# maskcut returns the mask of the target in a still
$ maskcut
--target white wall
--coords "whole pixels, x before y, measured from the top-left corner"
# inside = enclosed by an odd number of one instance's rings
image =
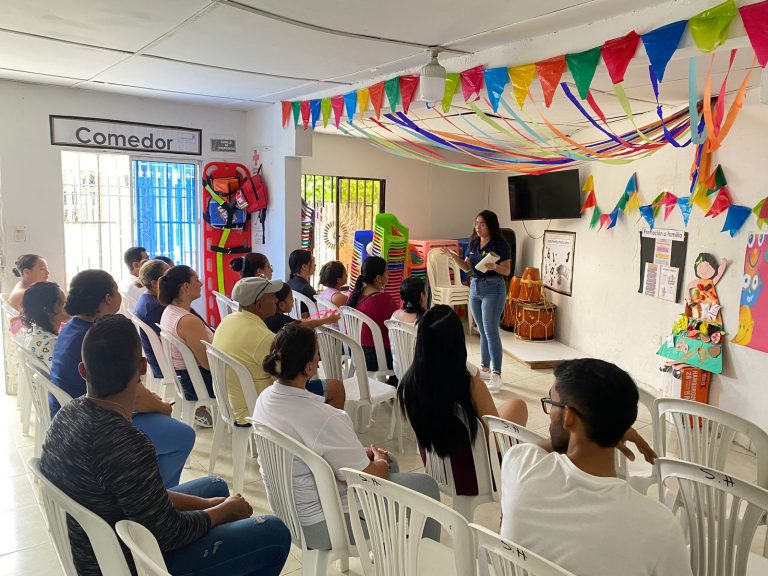
[[[69,115],[112,119],[198,128],[203,130],[203,157],[193,157],[204,162],[213,160],[250,161],[250,152],[245,153],[245,113],[158,100],[117,95],[94,91],[0,81],[0,195],[2,199],[3,245],[6,266],[2,287],[5,292],[12,287],[14,280],[10,272],[17,257],[24,253],[39,253],[48,259],[52,280],[63,282],[65,276],[64,253],[63,197],[61,175],[61,147],[50,145],[49,114]],[[212,136],[238,139],[238,153],[211,153],[209,140]],[[26,243],[14,242],[14,226],[26,226]]]
[[[552,221],[550,229],[576,231],[573,297],[551,293],[558,308],[557,338],[585,354],[614,362],[628,371],[640,382],[656,387],[660,384],[662,359],[655,355],[661,337],[670,333],[672,323],[683,308],[682,304],[670,303],[639,294],[639,230],[645,227],[637,212],[625,218],[611,231],[588,229],[590,210],[581,220]],[[753,206],[767,194],[768,174],[764,161],[768,155],[768,106],[759,104],[759,91],[751,91],[742,113],[722,149],[715,154],[714,163],[722,163],[735,203]],[[598,203],[604,211],[610,211],[615,205],[632,173],[637,172],[640,191],[646,204],[665,188],[679,196],[688,194],[693,147],[677,150],[670,146],[651,157],[620,167],[596,164],[581,169],[582,182],[592,170]],[[694,207],[688,227],[688,248],[684,283],[693,279],[693,261],[700,252],[711,252],[717,259],[726,258],[732,263],[717,288],[727,333],[732,337],[737,331],[746,238],[748,231],[758,229],[753,217],[735,238],[721,231],[725,215],[713,219],[705,218],[701,211]],[[725,346],[723,375],[715,378],[710,398],[712,403],[749,419],[768,430],[768,388],[765,377],[768,366],[768,354],[729,343]],[[517,233],[518,251],[518,275],[524,266],[540,266],[542,241],[528,237],[521,223],[510,223],[506,176],[487,175],[486,184],[490,197],[489,208],[497,212],[503,225],[511,225]],[[684,229],[680,213],[676,210],[667,222],[657,221],[658,228]],[[527,226],[531,236],[540,236],[547,227],[547,222],[528,222]]]

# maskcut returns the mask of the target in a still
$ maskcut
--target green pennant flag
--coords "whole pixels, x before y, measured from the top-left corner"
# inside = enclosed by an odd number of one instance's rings
[[[575,82],[580,96],[582,100],[587,98],[588,92],[601,56],[601,47],[594,47],[596,48],[573,54],[567,54],[565,57],[570,72]]]
[[[393,113],[395,113],[397,105],[400,99],[400,82],[399,77],[395,77],[385,82],[385,90],[391,111]]]
[[[452,101],[460,82],[460,73],[448,73],[446,76],[444,96],[441,103],[442,107],[444,113],[448,113],[451,107]]]
[[[629,194],[625,191],[620,198],[616,206],[617,209],[623,213],[625,210],[627,203],[629,199]]]
[[[665,192],[661,192],[657,197],[655,197],[651,203],[651,204],[653,208],[653,212],[654,218],[656,218],[661,207],[660,200],[665,197]]]
[[[710,52],[727,41],[730,26],[738,11],[733,0],[728,0],[689,19],[688,26],[695,43],[702,52]]]
[[[718,190],[722,187],[728,185],[721,165],[718,165],[716,170],[715,177],[715,183]]]
[[[299,120],[300,116],[300,108],[301,102],[299,101],[295,101],[290,104],[292,104],[292,108],[294,123],[294,127],[297,127],[298,125]]]
[[[602,213],[598,206],[595,205],[592,216],[589,226],[590,229],[594,229],[600,222],[600,217]]]
[[[332,108],[331,98],[323,98],[321,101],[321,110],[323,125],[323,127],[327,127],[331,112]]]

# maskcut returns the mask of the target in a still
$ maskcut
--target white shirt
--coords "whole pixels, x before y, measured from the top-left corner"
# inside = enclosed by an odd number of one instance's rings
[[[122,294],[125,294],[127,300],[126,305],[130,310],[134,309],[139,297],[146,292],[146,288],[137,286],[135,283],[138,279],[134,276],[130,275],[123,278],[120,283],[119,288]]]
[[[259,394],[254,411],[255,419],[280,431],[305,445],[326,460],[334,472],[343,509],[347,511],[347,487],[339,468],[347,467],[358,470],[364,470],[370,463],[365,449],[359,441],[352,422],[347,413],[324,403],[323,398],[306,390],[288,386],[276,382]],[[308,526],[323,522],[324,518],[314,478],[306,465],[295,459],[293,469],[294,499],[301,525]]]
[[[566,455],[547,452],[533,444],[520,444],[508,449],[502,463],[501,509],[503,517],[500,535],[581,576],[691,576],[691,566],[680,526],[670,511],[660,503],[637,492],[625,480],[590,475],[574,465]]]

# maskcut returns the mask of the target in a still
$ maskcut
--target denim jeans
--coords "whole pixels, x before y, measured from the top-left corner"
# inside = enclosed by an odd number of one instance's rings
[[[506,287],[503,277],[498,276],[483,278],[472,278],[470,290],[470,303],[472,314],[480,332],[481,348],[481,366],[485,368],[490,367],[492,361],[494,373],[501,374],[503,354],[499,332],[499,323],[503,313],[506,296]]]
[[[184,395],[185,400],[198,400],[191,378],[187,370],[176,370]],[[212,398],[216,396],[213,391],[212,378],[210,371],[202,367],[199,367],[200,372],[206,387],[208,393]]]
[[[290,532],[280,519],[273,516],[259,515],[246,519],[216,526],[200,539],[180,548],[163,552],[168,571],[175,576],[217,576],[221,575],[240,576],[279,576],[290,551],[291,540]],[[173,491],[205,498],[228,496],[229,492],[226,483],[221,478],[205,477],[174,487]]]
[[[183,467],[195,443],[195,432],[190,426],[165,415],[157,413],[135,413],[132,418],[134,426],[144,432],[153,444],[156,452],[161,475],[166,488],[178,485]]]

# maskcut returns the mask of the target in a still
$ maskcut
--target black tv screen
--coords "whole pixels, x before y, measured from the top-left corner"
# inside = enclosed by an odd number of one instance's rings
[[[581,199],[580,195],[579,174],[578,169],[573,169],[539,175],[528,175],[512,176],[508,178],[508,182],[510,209],[510,216],[512,220],[569,219],[574,218],[580,218]]]

